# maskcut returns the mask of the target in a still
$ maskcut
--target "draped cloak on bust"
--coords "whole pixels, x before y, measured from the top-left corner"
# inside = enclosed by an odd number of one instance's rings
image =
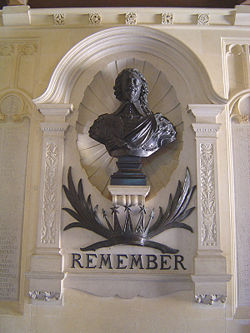
[[[142,107],[139,101],[133,103],[128,101],[121,104],[121,105],[113,114],[104,114],[98,117],[94,122],[89,131],[89,135],[98,142],[103,143],[111,156],[116,157],[128,155],[134,156],[145,157],[149,156],[165,145],[175,140],[176,136],[176,132],[171,122],[160,113],[155,114],[146,107]]]

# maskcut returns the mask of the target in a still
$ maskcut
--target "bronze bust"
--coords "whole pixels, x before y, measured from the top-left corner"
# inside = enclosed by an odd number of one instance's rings
[[[89,131],[90,137],[103,144],[111,156],[116,157],[127,156],[148,157],[162,147],[176,140],[176,132],[172,123],[165,117],[159,113],[154,114],[148,107],[148,103],[147,99],[148,93],[148,85],[143,75],[137,69],[129,68],[125,68],[116,78],[114,89],[114,93],[117,99],[121,101],[120,107],[113,114],[104,114],[98,117],[94,122]]]

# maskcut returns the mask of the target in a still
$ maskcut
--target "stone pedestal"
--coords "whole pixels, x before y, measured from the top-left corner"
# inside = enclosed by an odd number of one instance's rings
[[[112,196],[112,201],[115,206],[118,205],[123,205],[121,206],[130,205],[134,206],[139,205],[145,205],[145,199],[148,194],[150,190],[150,186],[131,186],[113,185],[109,185],[108,189]]]
[[[118,171],[112,175],[111,176],[111,185],[115,185],[136,186],[146,186],[146,177],[143,173],[141,169],[142,167],[142,162],[141,157],[133,156],[120,156],[117,163]]]

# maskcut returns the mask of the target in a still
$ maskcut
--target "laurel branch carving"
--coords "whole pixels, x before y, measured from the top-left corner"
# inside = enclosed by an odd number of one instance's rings
[[[56,228],[55,223],[56,209],[56,187],[57,189],[56,177],[58,161],[58,146],[54,143],[47,143],[45,153],[45,178],[43,200],[42,220],[41,229],[41,242],[47,244],[54,244],[55,242]]]
[[[201,241],[203,246],[216,246],[217,244],[216,214],[215,191],[215,184],[214,161],[214,147],[212,143],[206,144],[202,143],[200,146],[200,151],[201,157],[200,161],[201,183],[201,212],[202,216],[201,227]]]

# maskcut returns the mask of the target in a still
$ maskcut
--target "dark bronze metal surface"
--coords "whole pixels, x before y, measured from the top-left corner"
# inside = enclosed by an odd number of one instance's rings
[[[140,157],[134,156],[120,156],[117,163],[116,163],[118,167],[118,171],[115,173],[111,175],[110,185],[120,185],[141,186],[145,186],[147,182],[146,177],[143,173],[141,169],[142,167],[142,162]]]
[[[157,242],[151,241],[152,238],[166,230],[173,228],[183,228],[193,233],[193,228],[182,222],[185,219],[191,214],[195,207],[187,209],[196,186],[191,187],[191,182],[190,173],[187,167],[184,185],[179,180],[174,199],[170,193],[167,209],[165,213],[160,206],[157,220],[152,224],[154,217],[154,211],[153,209],[147,217],[144,206],[141,206],[138,215],[136,224],[133,224],[131,209],[129,206],[124,206],[125,214],[125,218],[122,223],[119,219],[119,207],[115,206],[111,208],[113,220],[109,220],[108,215],[105,210],[102,210],[103,218],[106,224],[100,220],[97,213],[98,207],[93,208],[90,194],[86,201],[83,191],[82,179],[78,184],[78,190],[76,190],[72,177],[71,168],[69,168],[68,175],[68,187],[63,186],[66,195],[73,209],[67,208],[62,208],[76,220],[76,222],[71,223],[63,229],[66,230],[76,227],[87,229],[105,238],[104,241],[97,242],[89,246],[81,248],[82,251],[96,250],[100,248],[113,246],[118,244],[151,247],[159,250],[163,253],[169,253],[174,254],[179,252],[179,250]]]
[[[112,114],[104,114],[98,117],[94,122],[89,131],[90,137],[103,144],[104,144],[110,155],[114,157],[127,156],[147,157],[154,153],[162,147],[176,140],[176,132],[172,123],[160,113],[154,114],[148,107],[148,103],[147,99],[148,93],[148,85],[143,75],[136,69],[130,68],[126,68],[118,75],[115,82],[114,91],[116,97],[121,103],[120,107]]]

